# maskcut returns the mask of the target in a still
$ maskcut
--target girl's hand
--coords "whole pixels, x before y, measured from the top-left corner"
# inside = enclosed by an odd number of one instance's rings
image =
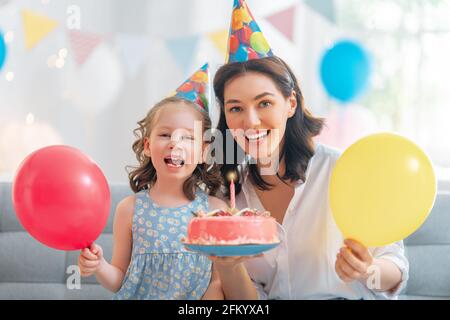
[[[101,247],[94,243],[88,248],[82,249],[78,258],[78,265],[80,269],[80,275],[84,277],[90,276],[96,272],[99,268],[104,259],[103,256],[103,251]]]
[[[358,242],[356,241],[348,239],[344,241],[345,246],[341,248],[339,253],[337,255],[337,259],[335,265],[336,274],[337,273],[341,280],[348,283],[357,280],[364,280],[368,278],[368,269],[373,263],[373,258],[368,249]]]

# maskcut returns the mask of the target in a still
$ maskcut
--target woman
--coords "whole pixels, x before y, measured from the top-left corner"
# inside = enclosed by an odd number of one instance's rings
[[[236,207],[241,208],[250,207],[270,211],[285,233],[282,246],[261,257],[252,259],[242,258],[212,258],[217,264],[227,299],[251,299],[262,298],[301,299],[305,298],[320,299],[344,298],[351,299],[394,298],[405,285],[408,272],[408,265],[401,242],[385,247],[367,249],[355,241],[347,240],[342,248],[343,239],[332,217],[328,199],[328,186],[331,173],[340,152],[321,145],[315,145],[312,138],[320,133],[324,120],[313,117],[304,105],[302,95],[296,79],[289,67],[277,56],[243,62],[228,64],[219,69],[214,80],[214,89],[221,106],[221,114],[218,127],[224,136],[230,128],[237,148],[242,148],[247,156],[245,161],[249,163],[249,156],[256,161],[252,164],[237,165],[243,159],[235,159],[235,164],[227,164],[222,167],[222,174],[225,179],[230,171],[236,171],[241,179],[236,185]],[[261,174],[261,170],[269,167],[269,162],[275,170],[272,174]],[[239,131],[247,134],[239,136]]]
[[[224,149],[223,159],[230,159],[229,153],[233,152],[234,163],[222,165],[222,175],[226,179],[230,171],[236,172],[239,178],[236,187],[236,207],[241,208],[250,207],[269,211],[280,225],[283,244],[260,257],[211,257],[218,269],[226,299],[358,299],[395,298],[404,287],[408,276],[408,262],[405,256],[402,242],[379,248],[366,248],[356,241],[344,240],[333,219],[328,199],[328,187],[331,173],[340,155],[339,151],[313,143],[313,137],[319,134],[323,125],[323,120],[315,117],[305,108],[302,94],[295,76],[287,64],[273,54],[244,1],[235,0],[230,37],[228,63],[220,68],[214,77],[214,89],[221,108],[218,128],[225,137],[230,131],[234,139],[234,150]]]

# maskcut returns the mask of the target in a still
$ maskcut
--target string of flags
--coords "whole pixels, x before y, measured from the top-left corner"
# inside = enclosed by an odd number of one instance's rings
[[[336,10],[334,2],[334,0],[304,0],[304,3],[331,23],[336,23],[336,13],[335,15]]]
[[[296,6],[291,6],[279,12],[277,12],[267,17],[266,16],[266,20],[270,22],[273,26],[287,38],[292,42],[294,42],[294,34],[295,12]]]
[[[29,50],[33,48],[53,31],[57,28],[58,22],[45,16],[30,10],[22,10],[22,17],[24,32],[25,48]]]
[[[195,55],[199,41],[205,38],[211,42],[221,55],[226,56],[227,52],[229,30],[225,28],[204,34],[196,34],[185,37],[162,39],[175,62],[184,72],[188,71]],[[148,37],[144,35],[122,34],[114,34],[114,42],[123,62],[128,75],[132,77],[136,75],[141,66],[145,63],[151,44]],[[27,50],[33,50],[41,42],[49,38],[51,33],[58,29],[61,25],[58,21],[38,12],[24,8],[21,12],[22,23],[24,32],[24,43]],[[110,36],[74,29],[65,30],[76,65],[81,68],[100,44],[109,38]],[[298,3],[265,17],[265,18],[273,27],[291,42],[295,40],[295,22]],[[334,12],[331,0],[303,0],[304,4],[313,9],[330,21],[334,21]]]

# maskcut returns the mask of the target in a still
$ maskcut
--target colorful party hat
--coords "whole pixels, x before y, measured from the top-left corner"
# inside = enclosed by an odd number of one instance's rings
[[[246,0],[234,0],[231,25],[230,30],[230,34],[228,42],[228,54],[227,61],[228,63],[237,62],[243,62],[254,59],[259,59],[273,56],[273,53],[268,43],[255,20],[254,19],[245,1]]]
[[[210,64],[206,63],[187,80],[179,87],[178,87],[173,95],[187,100],[192,102],[196,104],[207,111],[209,106],[208,100],[209,90],[209,65]]]

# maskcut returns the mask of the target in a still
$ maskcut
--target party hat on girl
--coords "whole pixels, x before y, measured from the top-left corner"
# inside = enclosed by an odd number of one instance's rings
[[[243,62],[254,59],[259,59],[273,56],[273,53],[266,39],[260,29],[244,0],[234,0],[229,40],[228,41],[228,52],[227,63],[238,62]]]
[[[189,78],[182,85],[178,87],[173,95],[187,100],[192,102],[196,104],[207,111],[209,106],[208,100],[209,92],[209,65],[210,64],[206,63]]]

